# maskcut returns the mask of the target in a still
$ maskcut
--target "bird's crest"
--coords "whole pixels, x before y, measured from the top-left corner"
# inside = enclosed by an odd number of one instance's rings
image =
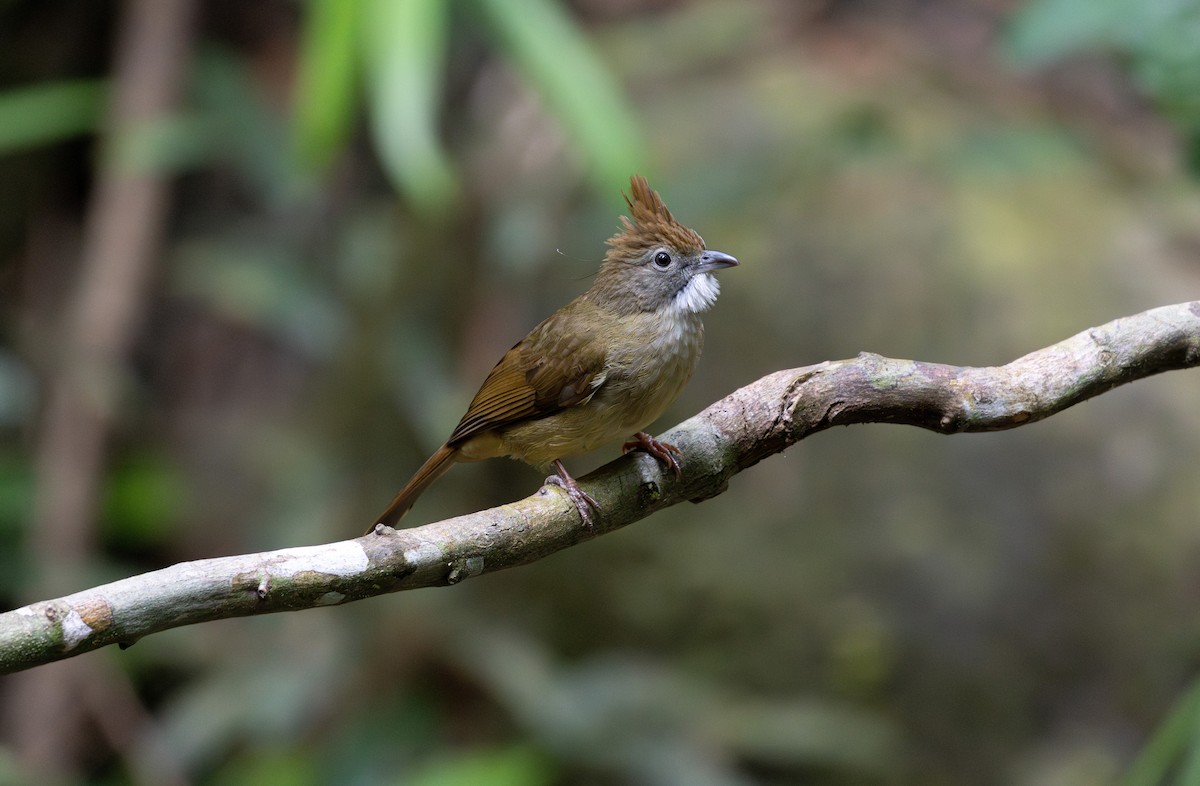
[[[664,245],[685,252],[705,249],[704,241],[698,233],[676,221],[656,191],[651,189],[646,179],[636,174],[630,181],[631,195],[624,195],[632,217],[621,216],[622,229],[607,241],[610,248],[608,256],[626,258],[637,256],[647,249],[657,245]]]

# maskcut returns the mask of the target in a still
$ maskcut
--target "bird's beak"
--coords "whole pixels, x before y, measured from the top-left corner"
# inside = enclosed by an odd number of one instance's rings
[[[738,259],[722,252],[707,250],[702,253],[698,264],[696,270],[702,273],[735,266],[739,265]]]

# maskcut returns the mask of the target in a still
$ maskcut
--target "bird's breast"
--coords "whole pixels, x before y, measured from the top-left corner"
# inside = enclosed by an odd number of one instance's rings
[[[700,355],[703,341],[703,325],[695,314],[672,310],[628,317],[622,331],[622,339],[614,342],[607,364],[609,374],[606,385],[596,395],[602,402],[621,412],[621,422],[618,429],[622,434],[643,429],[659,416],[677,397],[691,376]]]

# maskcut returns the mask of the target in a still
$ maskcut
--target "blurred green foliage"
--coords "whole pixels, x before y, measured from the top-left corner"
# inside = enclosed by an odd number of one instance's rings
[[[27,148],[51,143],[80,134],[94,131],[99,123],[105,93],[104,84],[96,80],[72,80],[61,82],[11,89],[0,92],[0,155]]]
[[[393,784],[408,786],[549,786],[555,782],[555,774],[549,763],[535,752],[525,748],[516,747],[504,749],[472,752],[468,754],[448,757],[440,761],[430,763],[417,772],[396,776]]]
[[[442,142],[441,107],[448,37],[456,13],[479,18],[579,146],[580,155],[601,188],[612,188],[641,167],[642,144],[633,113],[610,74],[596,56],[587,37],[556,0],[475,0],[457,5],[434,0],[339,0],[308,5],[300,60],[294,128],[294,146],[298,162],[309,170],[323,171],[346,141],[356,106],[356,73],[364,73],[374,142],[383,165],[396,186],[423,212],[435,216],[456,199],[457,175]]]
[[[364,4],[362,31],[367,77],[370,90],[373,137],[384,166],[395,184],[422,210],[432,215],[445,208],[455,197],[456,184],[451,165],[442,147],[437,108],[440,103],[450,5],[439,0],[375,0]]]
[[[553,0],[475,0],[478,10],[494,30],[500,43],[532,85],[536,86],[550,111],[555,113],[583,151],[599,188],[610,189],[624,184],[631,173],[641,171],[642,143],[635,119],[611,71],[592,55],[592,47],[584,33],[567,14],[562,4]]]
[[[1014,18],[1008,39],[1008,52],[1018,61],[1034,67],[1090,50],[1117,53],[1123,57],[1137,82],[1187,134],[1190,147],[1190,163],[1193,174],[1200,174],[1200,3],[1194,0],[1030,0]]]
[[[330,0],[308,4],[306,10],[297,67],[297,80],[294,116],[294,150],[299,166],[310,170],[323,171],[348,141],[357,105],[358,42],[365,33],[364,9],[367,5],[357,0]]]
[[[373,137],[381,161],[395,186],[421,210],[432,216],[455,200],[457,178],[442,141],[441,107],[447,42],[454,13],[479,18],[579,146],[580,157],[600,188],[611,189],[640,168],[644,146],[631,108],[583,32],[555,0],[471,1],[456,8],[439,0],[332,0],[307,3],[298,62],[290,163],[300,172],[323,173],[347,143],[358,106],[358,74],[364,75]],[[0,92],[0,153],[49,143],[97,128],[105,84],[94,80],[77,80]],[[238,107],[236,64],[213,52],[197,82],[208,109],[202,118],[158,122],[122,140],[120,156],[132,166],[174,167],[179,160],[194,163],[203,126],[261,113],[254,100]],[[260,121],[208,136],[210,153],[246,152],[240,167],[250,173],[274,163],[261,179],[278,187],[291,182],[278,171],[280,152],[278,128],[261,140],[253,135],[265,125]]]
[[[1029,2],[1010,17],[983,3],[776,4],[766,0],[659,3],[331,0],[327,2],[206,5],[180,110],[90,146],[78,137],[97,129],[118,22],[85,3],[7,3],[0,15],[0,378],[0,592],[23,603],[37,423],[78,256],[94,156],[178,176],[143,336],[124,373],[93,563],[78,584],[176,561],[341,538],[356,533],[451,427],[494,359],[540,318],[586,286],[622,205],[617,189],[644,164],[676,215],[745,263],[725,277],[699,372],[661,427],[768,371],[869,351],[950,363],[997,364],[1119,315],[1195,295],[1200,192],[1163,159],[1194,130],[1191,3]],[[825,433],[735,478],[728,493],[505,574],[341,608],[178,629],[93,658],[126,679],[140,706],[110,708],[116,718],[148,717],[151,730],[119,749],[89,726],[79,733],[78,781],[131,783],[131,761],[165,752],[195,783],[932,784],[1079,786],[1189,783],[1196,769],[1196,488],[1200,443],[1194,378],[1182,373],[1120,389],[1027,430],[951,439],[881,426]],[[539,477],[514,463],[458,466],[420,502],[414,525],[531,494]],[[1121,109],[1107,114],[1055,92],[1049,63],[1098,48],[1120,57],[1079,65]],[[3,738],[0,780],[41,782],[43,773],[25,772]],[[1016,77],[979,54],[1001,48],[1028,69]],[[1159,99],[1168,122],[1143,112],[1143,93]],[[579,461],[579,472],[613,456],[613,449]]]
[[[1123,786],[1159,786],[1163,784],[1176,784],[1186,786],[1200,782],[1200,683],[1195,683],[1182,697],[1176,707],[1147,743],[1123,782]]]
[[[168,539],[171,532],[171,522],[176,518],[181,501],[186,499],[187,489],[170,463],[161,456],[144,456],[128,459],[125,463],[112,469],[101,516],[104,537],[117,549],[130,548],[136,550],[159,545]]]

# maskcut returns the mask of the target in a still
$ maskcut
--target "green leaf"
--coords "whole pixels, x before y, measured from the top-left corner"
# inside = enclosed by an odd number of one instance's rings
[[[1200,117],[1200,103],[1195,96],[1200,84],[1200,52],[1195,44],[1200,31],[1200,2],[1193,0],[1033,0],[1014,16],[1006,41],[1007,53],[1019,63],[1036,66],[1085,49],[1098,49],[1118,52],[1128,57],[1131,71],[1148,93],[1159,99],[1174,116],[1193,123]]]
[[[423,212],[434,213],[452,203],[457,193],[457,180],[439,138],[437,112],[440,97],[447,32],[448,4],[440,0],[365,0],[362,18],[365,52],[365,66],[370,103],[371,127],[375,143],[385,170],[396,186]]]
[[[29,457],[5,451],[0,453],[0,541],[7,541],[11,533],[20,532],[32,512],[34,488],[34,476]],[[5,558],[19,556],[15,554],[3,554]]]
[[[634,115],[612,73],[600,60],[582,31],[567,14],[562,4],[553,0],[475,0],[475,5],[496,32],[499,41],[513,61],[535,87],[583,152],[597,186],[607,190],[640,169],[644,146]]]
[[[293,148],[295,163],[306,171],[318,171],[325,168],[344,144],[351,126],[355,105],[356,49],[360,39],[362,2],[358,0],[314,0],[307,4],[299,61],[296,91]]]
[[[1140,753],[1123,781],[1121,786],[1159,786],[1186,750],[1197,745],[1197,732],[1200,727],[1200,680],[1196,680],[1188,689],[1166,720],[1159,727]],[[1181,780],[1180,783],[1195,783]]]
[[[105,535],[132,544],[150,544],[162,541],[169,532],[176,513],[181,509],[184,492],[183,485],[176,471],[170,463],[158,457],[140,456],[115,470],[107,484],[103,515]]]
[[[1038,66],[1083,48],[1110,43],[1115,31],[1120,30],[1123,17],[1127,16],[1121,0],[1034,0],[1026,5],[1014,16],[1006,37],[1006,50],[1010,57],[1023,65]]]
[[[0,154],[28,148],[95,131],[100,121],[107,85],[102,80],[72,80],[10,90],[0,94]]]
[[[408,786],[546,786],[555,781],[552,767],[544,757],[525,747],[473,752],[440,760],[414,773],[407,773],[401,782]]]
[[[215,786],[243,786],[248,783],[257,786],[300,786],[315,785],[322,782],[311,752],[291,749],[275,750],[268,746],[245,746],[249,749],[237,755],[229,762],[218,770],[214,778]]]

